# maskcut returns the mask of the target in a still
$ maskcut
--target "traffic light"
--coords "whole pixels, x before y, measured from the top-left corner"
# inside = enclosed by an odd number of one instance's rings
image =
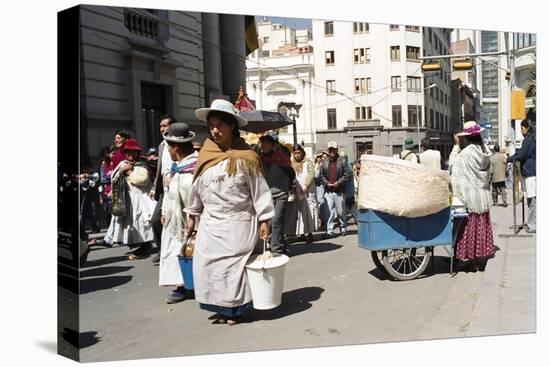
[[[441,71],[441,66],[440,62],[436,61],[427,61],[429,62],[424,62],[421,67],[422,71],[427,72]]]
[[[510,71],[507,70],[505,74],[505,79],[509,81],[511,79],[511,75]]]
[[[466,59],[458,59],[453,61],[453,69],[456,70],[470,70],[473,68],[473,64],[472,59],[468,58],[464,58]]]

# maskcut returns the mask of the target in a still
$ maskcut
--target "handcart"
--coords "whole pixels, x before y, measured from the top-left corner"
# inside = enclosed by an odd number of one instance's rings
[[[454,246],[458,231],[467,216],[467,212],[449,207],[437,213],[417,218],[411,218],[392,215],[369,209],[360,209],[358,215],[358,246],[371,251],[372,258],[377,268],[397,280],[409,280],[414,279],[423,274],[427,267],[433,254],[434,247],[443,246],[451,259],[450,264],[450,273],[453,273]]]

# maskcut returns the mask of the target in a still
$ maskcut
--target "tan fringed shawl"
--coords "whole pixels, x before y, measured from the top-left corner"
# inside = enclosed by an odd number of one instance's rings
[[[262,164],[259,157],[242,138],[237,139],[231,148],[226,151],[221,150],[217,144],[208,138],[201,149],[199,155],[193,178],[193,182],[210,167],[214,166],[224,160],[228,159],[227,172],[229,176],[236,174],[238,161],[240,161],[239,165],[244,174],[248,176],[255,176],[263,174]]]

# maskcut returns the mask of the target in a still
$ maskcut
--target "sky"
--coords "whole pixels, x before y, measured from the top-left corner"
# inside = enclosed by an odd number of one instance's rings
[[[267,19],[275,23],[285,24],[285,20],[288,27],[300,29],[311,28],[312,20],[310,19],[291,18],[281,17],[269,17],[268,15]],[[256,16],[256,21],[258,22],[262,20],[263,16],[259,15],[261,16]]]

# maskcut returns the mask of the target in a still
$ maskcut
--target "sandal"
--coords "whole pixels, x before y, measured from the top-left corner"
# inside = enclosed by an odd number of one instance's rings
[[[228,323],[228,319],[221,315],[219,315],[219,317],[214,319],[211,324],[226,324]]]
[[[136,260],[143,259],[143,256],[138,255],[134,254],[130,254],[129,256],[128,254],[128,260]]]
[[[240,323],[242,320],[242,318],[240,317],[237,317],[233,318],[228,318],[226,321],[227,325],[232,326],[233,326]]]

